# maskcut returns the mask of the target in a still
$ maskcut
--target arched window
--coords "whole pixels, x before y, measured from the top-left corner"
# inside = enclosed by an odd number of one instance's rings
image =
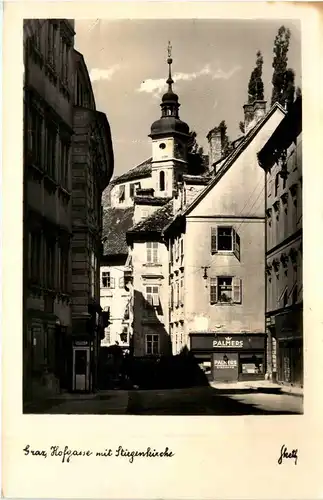
[[[160,191],[164,191],[165,189],[165,175],[164,171],[161,171],[160,174],[159,184],[160,186]]]

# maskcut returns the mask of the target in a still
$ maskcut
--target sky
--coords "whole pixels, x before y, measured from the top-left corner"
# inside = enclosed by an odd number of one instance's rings
[[[162,95],[167,89],[166,79],[168,75],[167,56],[167,46],[170,39],[172,47],[174,91],[179,95],[180,109],[180,118],[196,131],[198,143],[208,152],[206,136],[209,130],[225,119],[228,129],[228,136],[232,140],[239,136],[239,123],[243,118],[243,106],[246,102],[249,78],[255,64],[257,50],[261,50],[264,58],[263,75],[266,100],[270,105],[273,51],[273,43],[279,27],[283,24],[291,30],[288,64],[296,73],[296,84],[301,86],[301,30],[299,21],[263,20],[174,20],[94,20],[76,20],[76,30],[75,48],[82,53],[89,71],[98,110],[106,113],[111,129],[115,163],[114,175],[120,175],[151,156],[150,125],[160,117],[160,104]]]

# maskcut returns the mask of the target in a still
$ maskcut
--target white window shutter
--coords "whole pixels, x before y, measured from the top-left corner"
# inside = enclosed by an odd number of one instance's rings
[[[240,237],[238,233],[233,229],[232,228],[233,246],[233,252],[237,259],[240,261]]]
[[[160,306],[159,305],[159,295],[157,294],[153,294],[152,299],[153,297],[152,301],[152,305],[156,307]]]
[[[215,227],[211,227],[211,252],[212,254],[217,252],[217,228]]]
[[[242,299],[242,283],[240,278],[236,278],[236,277],[232,279],[233,298],[233,302],[236,303],[241,303]]]
[[[217,302],[218,301],[217,292],[217,277],[211,277],[210,280],[210,303],[213,304]]]

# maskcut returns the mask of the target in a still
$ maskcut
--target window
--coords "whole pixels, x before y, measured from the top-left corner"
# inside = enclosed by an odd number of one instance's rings
[[[177,281],[176,284],[176,307],[178,307],[180,303],[180,296],[179,281]]]
[[[159,287],[157,286],[146,286],[146,294],[147,308],[149,308],[149,306],[158,307],[159,305]]]
[[[283,307],[286,307],[288,303],[288,292],[287,287],[283,295]]]
[[[68,291],[69,276],[69,249],[67,245],[61,245],[59,249],[59,273],[60,289],[63,293]]]
[[[114,288],[114,280],[111,276],[109,271],[103,271],[102,274],[102,287],[105,288]]]
[[[136,183],[131,183],[130,186],[130,198],[133,199],[135,195],[136,191],[136,190],[141,188],[141,186],[140,182]]]
[[[175,285],[171,284],[170,289],[170,309],[172,310],[174,306],[174,286]]]
[[[62,80],[66,85],[68,82],[68,66],[69,48],[66,42],[63,38],[61,38],[60,51],[60,60],[61,64],[60,71],[60,75]]]
[[[56,28],[52,22],[49,22],[48,25],[47,49],[47,56],[48,62],[52,65],[54,65],[55,61],[56,38],[56,33],[57,29]]]
[[[55,283],[56,261],[56,243],[55,239],[49,236],[45,236],[44,247],[45,252],[44,253],[44,272],[45,282],[46,288],[51,289],[55,289]]]
[[[296,283],[293,289],[292,296],[292,304],[296,304],[298,299],[298,288]]]
[[[165,173],[166,172],[162,171],[160,173],[159,185],[160,183],[160,191],[164,191],[165,189]]]
[[[28,149],[31,153],[33,162],[38,165],[41,165],[42,161],[41,157],[42,145],[42,118],[40,114],[36,109],[32,107],[30,111],[29,119],[30,117],[30,123],[28,129]]]
[[[180,249],[181,263],[183,262],[184,254],[184,242],[183,238],[181,238],[180,243]]]
[[[231,252],[235,255],[238,260],[240,260],[240,237],[234,228],[230,227],[219,226],[217,227],[211,227],[211,253],[213,254],[217,252]]]
[[[146,258],[147,256],[147,263],[158,263],[158,242],[147,242],[146,245],[146,249],[147,253]]]
[[[159,335],[157,334],[146,334],[146,354],[149,355],[155,355],[159,354]]]
[[[45,165],[46,171],[51,178],[55,179],[56,175],[55,169],[56,165],[56,137],[57,133],[53,124],[47,124],[46,133],[46,138],[45,161]]]
[[[41,259],[41,235],[40,231],[38,232],[33,232],[29,233],[28,250],[29,275],[30,280],[35,283],[39,283],[41,278],[41,269],[40,265]]]
[[[161,149],[165,149],[166,148],[166,144],[164,143],[160,143],[159,148]]]
[[[275,196],[276,198],[278,194],[279,184],[279,173],[277,173],[275,179]]]
[[[91,296],[94,297],[96,296],[96,287],[97,267],[97,258],[94,252],[92,250],[91,254],[90,267],[90,272],[91,292]]]
[[[120,185],[119,188],[119,202],[122,203],[125,201],[125,185]]]
[[[105,330],[105,340],[109,345],[111,342],[111,334],[110,327],[106,327]]]
[[[122,330],[122,334],[121,332],[120,337],[121,342],[126,343],[127,343],[128,339],[128,326],[124,326]]]
[[[63,140],[61,140],[60,145],[60,181],[63,187],[64,187],[68,190],[68,183],[69,163],[69,153],[70,147],[68,143]]]
[[[183,305],[184,303],[184,280],[185,279],[181,278],[180,283],[180,305]]]
[[[210,277],[210,304],[221,303],[241,303],[241,291],[242,287],[240,278],[230,277]]]

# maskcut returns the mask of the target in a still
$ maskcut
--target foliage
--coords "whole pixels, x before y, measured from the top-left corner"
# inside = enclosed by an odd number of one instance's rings
[[[274,52],[274,56],[272,65],[274,70],[273,72],[272,81],[273,87],[272,92],[271,105],[278,101],[283,107],[289,106],[294,101],[295,87],[294,83],[295,79],[295,74],[293,70],[287,67],[288,59],[288,54],[290,38],[291,34],[289,29],[281,25],[275,38],[273,52]]]
[[[225,120],[222,120],[219,125],[218,128],[221,132],[221,133],[222,155],[225,156],[229,154],[232,149],[232,147],[229,138],[227,134],[227,126],[225,122]]]
[[[240,121],[239,123],[239,127],[240,131],[244,134],[245,132],[245,125],[243,121]]]
[[[248,86],[248,103],[252,103],[256,100],[264,100],[264,87],[262,79],[262,75],[263,59],[261,52],[262,51],[258,51],[256,55],[257,56],[256,61],[256,66],[253,70],[251,74]]]

